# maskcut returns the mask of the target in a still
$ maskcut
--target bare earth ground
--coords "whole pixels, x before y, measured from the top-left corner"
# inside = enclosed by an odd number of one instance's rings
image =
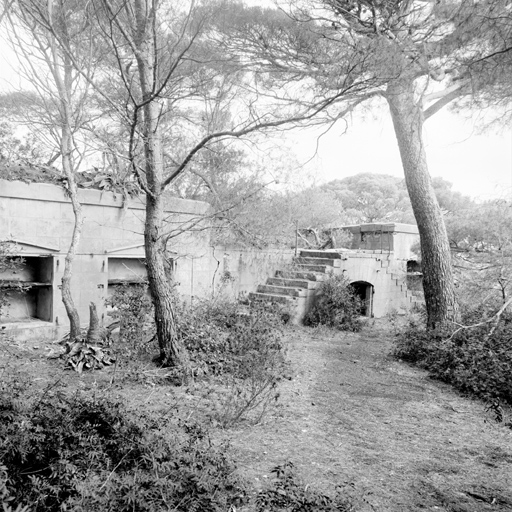
[[[494,423],[483,402],[462,397],[446,385],[429,379],[426,373],[389,358],[392,336],[389,324],[383,321],[368,326],[359,334],[296,328],[288,332],[291,379],[282,383],[280,405],[269,413],[259,425],[243,425],[234,429],[214,432],[215,439],[229,439],[240,472],[258,488],[270,476],[271,468],[288,460],[292,461],[306,484],[333,491],[336,485],[353,484],[353,494],[360,499],[359,509],[386,512],[426,511],[455,512],[512,511],[512,429]],[[46,345],[18,345],[4,343],[0,355],[0,378],[5,365],[29,373],[41,388],[59,378],[69,387],[102,390],[105,386],[139,410],[164,411],[190,396],[187,390],[156,384],[149,379],[127,380],[112,384],[112,370],[93,373],[79,377],[69,371],[63,372],[61,361],[45,361]],[[149,369],[139,375],[152,375]]]

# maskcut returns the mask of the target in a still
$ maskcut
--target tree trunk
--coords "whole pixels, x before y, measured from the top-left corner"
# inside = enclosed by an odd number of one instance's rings
[[[441,329],[452,321],[456,320],[458,311],[454,288],[449,241],[441,211],[435,195],[428,169],[422,134],[423,122],[422,103],[415,101],[414,82],[412,78],[404,78],[391,83],[388,87],[386,97],[389,105],[404,171],[406,183],[420,235],[422,260],[423,282],[427,312],[427,329]]]
[[[75,219],[71,242],[66,255],[65,261],[64,272],[62,278],[62,300],[65,307],[70,324],[70,342],[77,339],[81,336],[80,318],[72,297],[71,290],[72,267],[76,252],[79,243],[84,220],[83,216],[82,207],[79,201],[73,166],[71,161],[72,147],[72,139],[70,127],[70,119],[68,109],[68,105],[64,99],[63,112],[62,116],[65,120],[62,132],[61,144],[62,160],[64,173],[67,179],[68,188],[67,189],[71,202]]]
[[[70,340],[74,340],[80,337],[81,333],[80,322],[80,318],[72,297],[71,290],[72,267],[76,251],[80,238],[81,230],[83,222],[83,216],[81,210],[81,206],[76,198],[72,203],[77,203],[78,208],[73,204],[73,209],[75,213],[75,221],[71,243],[65,258],[64,272],[61,280],[62,286],[61,292],[63,301],[70,324]]]
[[[106,336],[106,329],[100,327],[100,324],[95,303],[91,302],[89,308],[90,315],[89,318],[89,326],[86,339],[88,344],[96,344],[101,343]]]
[[[62,300],[65,307],[70,324],[70,342],[74,341],[81,336],[80,319],[71,292],[72,267],[80,239],[84,219],[81,205],[79,201],[75,176],[75,168],[73,160],[74,145],[73,140],[74,117],[72,96],[74,88],[72,76],[72,67],[69,57],[61,55],[57,47],[57,42],[53,34],[50,34],[49,42],[53,61],[48,65],[57,89],[59,105],[59,120],[61,128],[60,149],[64,174],[67,180],[67,191],[70,198],[75,219],[71,242],[66,255],[64,271],[62,278]],[[53,19],[53,1],[47,1],[48,19]]]
[[[157,336],[160,352],[160,361],[164,366],[188,367],[188,357],[185,349],[177,334],[173,297],[173,290],[165,269],[165,238],[161,236],[162,232],[163,206],[163,198],[161,194],[157,197],[147,197],[145,232],[145,245],[146,261],[150,291],[154,307]]]
[[[147,7],[145,0],[135,0],[136,38],[137,51],[136,56],[138,67],[143,105],[143,118],[142,127],[146,181],[150,193],[146,196],[145,249],[149,286],[154,307],[158,341],[160,350],[160,362],[165,366],[188,367],[188,354],[177,333],[173,300],[173,289],[165,270],[166,243],[163,223],[164,213],[163,179],[164,173],[164,165],[159,122],[162,110],[157,97],[153,96],[157,87],[155,81],[158,74],[155,69],[157,65],[155,44],[156,38],[150,31],[154,24],[148,19],[156,13]]]

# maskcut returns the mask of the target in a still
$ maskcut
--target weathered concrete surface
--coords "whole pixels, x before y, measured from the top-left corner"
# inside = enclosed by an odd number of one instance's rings
[[[277,268],[284,268],[292,264],[295,253],[294,249],[242,249],[228,246],[211,248],[210,267],[211,278],[204,283],[210,294],[212,290],[212,284],[214,293],[221,293],[230,298],[239,298],[257,290],[258,285],[264,283],[268,277],[273,276]]]
[[[300,322],[309,308],[314,304],[320,282],[332,275],[343,275],[363,294],[362,298],[365,304],[364,311],[366,315],[378,318],[383,317],[392,312],[404,313],[420,300],[418,291],[421,287],[421,281],[415,281],[412,287],[407,286],[412,282],[407,272],[408,266],[418,267],[417,256],[412,249],[419,241],[418,229],[415,225],[391,224],[366,224],[338,228],[352,233],[351,249],[310,250],[302,249],[299,256],[293,259],[293,268],[276,268],[275,277],[268,277],[266,286],[260,285],[255,292],[250,294],[250,299],[277,301],[275,297],[280,296],[284,297],[281,303],[294,294],[291,290],[279,290],[278,286],[294,288],[294,280],[303,279],[309,282],[307,286],[300,285],[307,290],[302,304],[295,303],[289,305],[294,308],[294,321]],[[421,272],[416,272],[414,276],[421,280]],[[288,280],[282,283],[278,280]]]
[[[0,240],[10,240],[16,243],[17,254],[35,259],[44,257],[51,260],[52,269],[50,277],[40,285],[41,292],[30,298],[30,302],[35,302],[26,311],[25,319],[20,309],[24,303],[14,299],[12,314],[0,321],[6,326],[32,320],[41,308],[38,302],[50,302],[43,319],[56,327],[59,332],[66,330],[68,323],[59,288],[64,268],[64,260],[71,238],[74,219],[71,205],[65,189],[49,184],[30,184],[0,180]],[[119,273],[121,268],[134,266],[144,270],[142,262],[144,258],[143,235],[145,212],[144,197],[131,199],[124,203],[121,195],[101,191],[79,189],[79,199],[82,204],[85,218],[81,239],[73,269],[72,291],[83,325],[88,324],[88,308],[91,301],[96,303],[100,317],[105,321],[106,309],[104,303],[108,293],[109,280],[122,278]],[[180,230],[189,226],[207,213],[209,207],[206,203],[176,198],[168,196],[166,210],[166,231],[175,235],[168,244],[169,255],[174,259],[175,275],[179,290],[185,298],[201,293],[203,283],[210,279],[210,266],[209,230],[194,230],[179,234]],[[27,275],[16,276],[23,281],[33,281]],[[0,281],[13,278],[8,276],[0,276]],[[21,335],[21,328],[18,324],[17,331]]]

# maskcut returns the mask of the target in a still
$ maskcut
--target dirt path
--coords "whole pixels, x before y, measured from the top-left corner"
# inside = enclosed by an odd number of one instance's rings
[[[260,425],[229,432],[229,436],[244,474],[257,484],[269,476],[271,467],[290,459],[307,483],[330,489],[345,482],[355,483],[357,496],[367,495],[362,510],[401,512],[419,511],[476,512],[491,510],[512,511],[512,430],[492,423],[483,403],[461,397],[444,384],[430,380],[426,373],[390,359],[387,355],[391,347],[390,335],[377,326],[360,334],[335,333],[297,329],[291,336],[290,358],[293,365],[293,378],[283,385],[281,410]]]

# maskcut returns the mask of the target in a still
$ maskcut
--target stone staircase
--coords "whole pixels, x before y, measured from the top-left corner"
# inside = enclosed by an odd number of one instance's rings
[[[249,294],[249,300],[254,301],[271,302],[287,306],[290,311],[293,323],[300,323],[314,298],[315,292],[320,283],[331,275],[341,273],[341,254],[333,251],[316,251],[302,250],[299,256],[295,258],[290,268],[277,270],[274,277],[268,278],[265,285],[259,285],[256,292]]]
[[[390,269],[388,272],[392,280],[395,285],[399,290],[403,296],[405,300],[407,306],[424,304],[424,295],[423,291],[411,289],[408,286],[407,281],[408,275],[406,272],[402,272]]]
[[[386,294],[386,308],[390,305],[402,314],[413,305],[424,303],[423,291],[409,289],[407,282],[408,275],[405,269],[405,262],[395,260],[392,253],[384,253],[377,251],[341,251],[301,250],[299,256],[294,259],[293,263],[289,268],[277,270],[274,277],[268,278],[265,284],[259,285],[256,292],[249,294],[249,300],[254,301],[260,301],[280,304],[289,309],[294,323],[300,323],[312,305],[318,285],[330,276],[347,272],[349,277],[354,278],[350,273],[350,260],[357,259],[360,265],[365,265],[373,272],[372,277],[364,280],[376,284],[378,273],[385,273],[387,277],[381,280],[377,286],[381,287],[379,294]],[[386,288],[384,293],[382,286]]]

